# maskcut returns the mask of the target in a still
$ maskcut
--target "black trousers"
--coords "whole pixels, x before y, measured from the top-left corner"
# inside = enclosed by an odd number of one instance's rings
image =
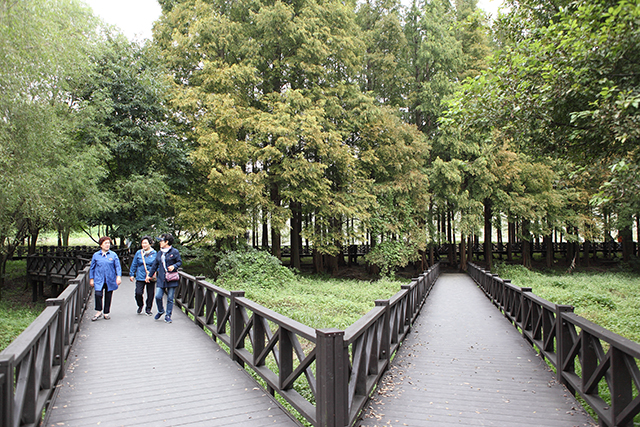
[[[101,291],[95,291],[95,297],[94,295],[95,303],[95,311],[103,311],[105,315],[110,313],[110,309],[112,298],[113,291],[106,290],[106,284]],[[103,295],[104,297],[104,311],[103,308]]]
[[[146,287],[146,302],[145,306],[146,312],[151,312],[152,307],[155,296],[155,282],[146,283],[145,281],[140,281],[136,280],[135,298],[138,307],[143,307],[143,294]]]

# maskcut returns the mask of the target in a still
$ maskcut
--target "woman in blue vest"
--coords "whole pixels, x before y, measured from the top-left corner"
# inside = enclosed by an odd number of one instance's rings
[[[165,319],[165,323],[172,323],[171,315],[174,303],[174,299],[175,291],[179,284],[179,277],[170,279],[166,276],[170,273],[177,273],[178,269],[182,264],[180,255],[177,249],[173,248],[174,237],[170,233],[166,233],[159,237],[161,251],[158,253],[154,262],[149,269],[145,280],[148,284],[152,275],[157,272],[157,276],[156,293],[155,298],[158,311],[154,318],[158,321],[165,313],[163,303],[163,297],[166,290],[167,296],[167,307]]]
[[[155,291],[155,280],[153,276],[150,282],[145,282],[147,272],[155,260],[156,256],[156,251],[152,248],[153,238],[149,236],[144,236],[141,240],[141,247],[143,248],[136,252],[130,268],[129,276],[131,281],[135,280],[136,284],[135,289],[135,298],[138,308],[136,313],[141,314],[145,305],[145,312],[148,316],[152,316],[152,308]],[[143,294],[146,287],[146,304],[144,304]]]
[[[118,287],[121,283],[121,274],[122,276],[120,261],[116,253],[110,250],[111,240],[109,237],[100,237],[99,242],[100,250],[93,255],[90,265],[90,271],[89,275],[90,281],[90,286],[94,288],[95,308],[96,312],[92,319],[94,321],[102,317],[106,320],[110,320],[110,309],[113,291],[118,289]],[[103,306],[103,296],[104,298],[104,309]]]

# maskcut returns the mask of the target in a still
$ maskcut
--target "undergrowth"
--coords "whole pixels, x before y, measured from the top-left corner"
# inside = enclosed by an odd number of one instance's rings
[[[242,253],[234,252],[222,256],[216,268],[218,275],[217,285],[229,290],[243,290],[247,298],[290,318],[313,328],[319,329],[332,327],[342,329],[346,328],[373,308],[375,299],[387,299],[399,291],[408,281],[385,279],[374,281],[337,279],[322,275],[303,276],[281,265],[278,259],[265,252],[250,250]]]

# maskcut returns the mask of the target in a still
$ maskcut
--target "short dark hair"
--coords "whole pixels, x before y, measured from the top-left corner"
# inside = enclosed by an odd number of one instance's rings
[[[112,241],[110,237],[104,236],[100,238],[98,242],[99,246],[101,246],[103,242],[108,240],[111,244],[112,242]]]
[[[153,245],[154,241],[154,239],[150,236],[146,235],[142,237],[140,241],[141,242],[145,240],[147,240],[150,245]]]
[[[171,246],[173,245],[174,239],[173,235],[170,233],[166,233],[161,235],[161,240],[167,241],[167,243]]]

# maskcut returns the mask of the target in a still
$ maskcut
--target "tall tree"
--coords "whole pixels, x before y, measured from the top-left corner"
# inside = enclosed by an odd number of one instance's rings
[[[489,38],[490,30],[488,26],[486,14],[477,6],[477,0],[455,0],[456,18],[456,38],[460,43],[463,56],[463,63],[459,75],[459,79],[463,80],[468,77],[475,77],[487,68],[487,60],[492,51]]]
[[[373,146],[390,144],[383,136],[400,129],[412,136],[402,136],[404,144],[412,144],[414,136],[371,97],[362,93],[356,82],[362,61],[364,45],[360,39],[353,4],[306,0],[298,2],[218,2],[184,1],[168,5],[155,33],[158,46],[168,60],[174,79],[174,105],[183,115],[183,122],[190,124],[189,135],[197,144],[193,158],[200,176],[198,189],[184,198],[184,203],[201,207],[198,218],[182,211],[179,216],[195,229],[197,220],[207,235],[217,240],[235,239],[250,227],[252,215],[258,210],[267,213],[272,230],[272,251],[278,255],[281,232],[289,219],[299,213],[313,217],[301,230],[317,252],[317,259],[325,255],[333,272],[337,266],[337,254],[350,238],[362,238],[364,230],[345,226],[353,218],[366,223],[376,199],[372,192],[373,177],[367,167],[374,161]]]
[[[398,0],[376,0],[359,3],[356,15],[358,24],[362,30],[366,48],[363,60],[363,70],[361,74],[361,87],[363,91],[372,93],[379,102],[393,107],[406,107],[406,99],[407,69],[402,62],[406,54],[407,45],[401,22],[401,10]]]
[[[184,191],[187,181],[187,148],[178,140],[173,129],[166,100],[168,86],[160,61],[150,49],[129,41],[121,34],[106,29],[101,42],[90,57],[93,67],[82,79],[75,82],[73,89],[73,99],[84,120],[79,124],[75,139],[84,146],[101,149],[107,173],[101,181],[100,187],[107,201],[93,218],[93,222],[104,225],[110,229],[112,237],[137,238],[147,232],[164,230],[173,214],[170,194],[177,191]]]
[[[431,139],[435,136],[438,128],[438,120],[444,110],[442,100],[454,93],[459,72],[463,63],[463,56],[461,46],[455,35],[456,18],[454,9],[449,0],[430,0],[423,3],[413,2],[406,16],[405,35],[408,45],[407,56],[403,61],[408,70],[409,82],[406,92],[408,99],[408,122],[414,124]]]
[[[18,2],[0,1],[0,67],[3,71],[0,75],[0,200],[0,288],[1,292],[7,259],[28,234],[36,236],[41,228],[50,227],[57,221],[73,222],[90,211],[97,203],[96,179],[102,173],[94,150],[84,151],[74,143],[69,130],[76,124],[77,108],[71,100],[69,83],[89,71],[90,63],[86,59],[91,45],[95,40],[96,22],[86,7],[74,1],[29,0]],[[94,173],[85,175],[89,169]]]

